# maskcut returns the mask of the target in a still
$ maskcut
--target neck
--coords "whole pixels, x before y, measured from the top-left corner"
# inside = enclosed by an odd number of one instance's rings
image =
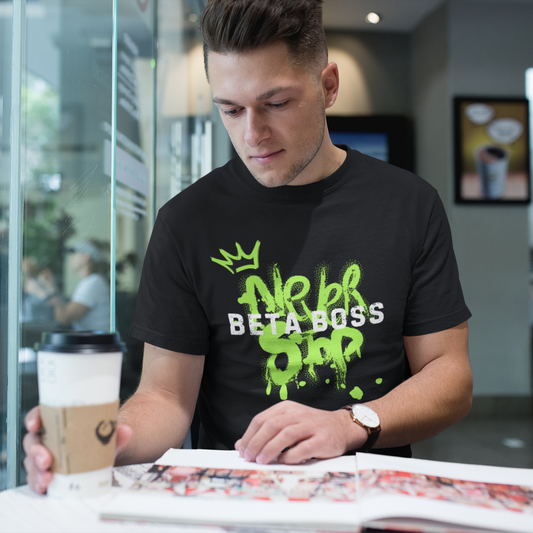
[[[326,126],[324,135],[324,139],[320,148],[314,159],[302,174],[306,176],[300,175],[300,178],[289,184],[294,186],[316,182],[323,180],[333,174],[343,163],[346,157],[346,152],[333,144]]]
[[[89,266],[85,266],[81,268],[80,268],[78,272],[79,277],[82,279],[90,275],[92,272]]]

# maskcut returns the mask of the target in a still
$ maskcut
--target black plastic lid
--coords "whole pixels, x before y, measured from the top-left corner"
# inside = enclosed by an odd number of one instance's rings
[[[41,343],[36,343],[35,347],[36,351],[71,353],[75,354],[80,353],[95,353],[125,351],[125,343],[120,340],[120,336],[118,332],[85,331],[59,331],[57,332],[45,332],[42,334]]]

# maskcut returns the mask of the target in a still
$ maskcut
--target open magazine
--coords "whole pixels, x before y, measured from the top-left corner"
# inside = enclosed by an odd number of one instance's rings
[[[152,466],[143,467],[127,489],[120,490],[100,513],[103,519],[152,521],[267,529],[296,529],[328,531],[359,531],[363,526],[399,531],[443,532],[480,531],[533,533],[533,470],[448,463],[360,453],[328,460],[309,462],[303,465],[259,465],[247,462],[232,451],[192,450],[169,450]]]

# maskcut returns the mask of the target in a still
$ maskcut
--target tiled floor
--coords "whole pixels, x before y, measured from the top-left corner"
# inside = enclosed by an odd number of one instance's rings
[[[444,431],[435,437],[413,445],[413,457],[424,459],[473,464],[527,468],[533,468],[533,418],[490,418],[469,417]]]

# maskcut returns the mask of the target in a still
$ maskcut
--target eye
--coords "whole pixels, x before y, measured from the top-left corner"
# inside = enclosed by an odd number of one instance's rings
[[[233,108],[229,109],[224,109],[222,110],[225,116],[234,117],[238,115],[240,111],[240,108]]]
[[[270,103],[269,106],[275,109],[280,109],[284,107],[288,104],[288,100],[280,103]]]

